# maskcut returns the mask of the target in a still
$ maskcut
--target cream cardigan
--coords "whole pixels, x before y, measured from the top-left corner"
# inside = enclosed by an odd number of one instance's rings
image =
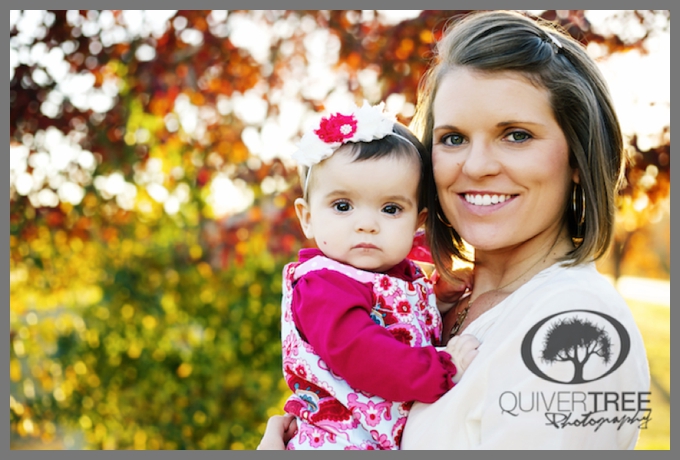
[[[542,271],[502,302],[473,321],[464,332],[475,335],[482,343],[477,356],[458,385],[433,404],[415,403],[408,418],[401,446],[402,450],[419,449],[634,449],[640,429],[650,420],[649,388],[650,384],[648,364],[641,336],[626,303],[609,282],[590,263],[568,269],[556,264]],[[570,383],[574,377],[576,365],[566,359],[575,349],[581,362],[588,350],[592,353],[583,366],[583,383]],[[629,350],[626,356],[626,335],[629,339]]]

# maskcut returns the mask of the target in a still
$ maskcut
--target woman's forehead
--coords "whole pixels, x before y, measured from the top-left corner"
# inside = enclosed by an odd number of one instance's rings
[[[433,102],[433,114],[435,126],[440,123],[450,123],[452,117],[464,121],[465,117],[471,114],[482,113],[487,117],[505,119],[552,116],[552,110],[549,92],[545,89],[537,86],[523,74],[519,72],[507,71],[490,73],[459,68],[446,74],[441,81]]]

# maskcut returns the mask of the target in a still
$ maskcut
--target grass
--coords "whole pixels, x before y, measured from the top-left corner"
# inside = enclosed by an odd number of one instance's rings
[[[652,409],[651,418],[647,428],[641,431],[636,450],[670,450],[670,309],[668,305],[650,303],[627,299],[628,304],[639,328],[644,341],[649,363],[652,383],[649,407]]]

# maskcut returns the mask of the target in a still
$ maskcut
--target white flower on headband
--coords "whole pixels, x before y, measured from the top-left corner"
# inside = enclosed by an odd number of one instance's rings
[[[369,142],[376,139],[381,139],[391,133],[396,119],[394,115],[384,111],[384,103],[372,106],[365,100],[363,106],[345,114],[337,112],[327,117],[322,118],[318,126],[313,130],[306,133],[302,138],[298,146],[298,150],[293,155],[293,159],[302,165],[309,167],[331,156],[334,151],[342,145],[348,142]]]

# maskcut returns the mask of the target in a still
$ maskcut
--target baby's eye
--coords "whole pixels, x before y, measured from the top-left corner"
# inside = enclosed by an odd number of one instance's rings
[[[532,136],[528,133],[524,131],[513,131],[506,135],[505,138],[506,139],[512,142],[516,142],[519,143],[524,142],[532,138]]]
[[[387,213],[385,214],[395,215],[402,211],[402,208],[397,205],[391,204],[383,207],[382,212]]]
[[[465,139],[463,135],[453,133],[451,134],[447,134],[443,136],[440,138],[440,142],[445,145],[455,146],[460,145],[465,143]]]
[[[347,212],[351,210],[352,206],[347,202],[344,201],[334,202],[333,207],[334,209],[339,212]]]

